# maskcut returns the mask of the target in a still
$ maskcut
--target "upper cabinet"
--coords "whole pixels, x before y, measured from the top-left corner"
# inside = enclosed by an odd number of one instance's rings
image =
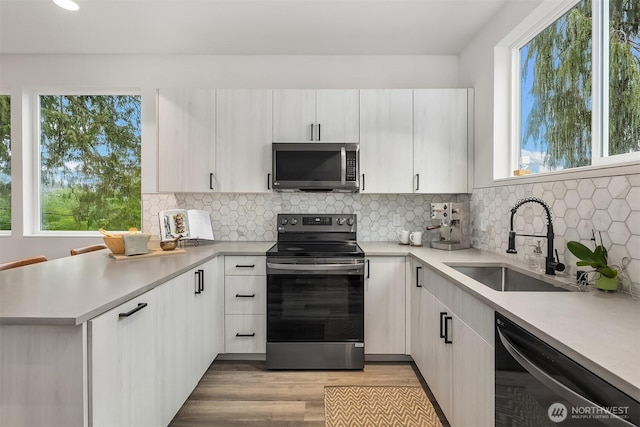
[[[269,191],[269,175],[271,171],[272,107],[272,90],[221,90],[217,90],[216,121],[216,164],[215,187],[218,192],[249,192],[256,193]]]
[[[468,89],[420,89],[414,91],[414,152],[413,161],[415,193],[467,193],[468,145]]]
[[[359,142],[359,90],[285,90],[273,90],[273,142]]]
[[[158,156],[159,160],[158,177],[158,188],[160,192],[209,192],[214,190],[215,166],[215,90],[203,89],[161,89],[159,93],[158,110]]]
[[[360,133],[361,147],[360,151],[361,187],[361,193],[413,193],[412,183],[413,171],[411,166],[413,161],[413,91],[408,88],[398,90],[360,90]]]

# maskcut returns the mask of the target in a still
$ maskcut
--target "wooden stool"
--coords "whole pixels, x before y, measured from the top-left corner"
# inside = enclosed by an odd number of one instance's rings
[[[97,245],[92,245],[75,249],[71,249],[70,253],[72,256],[86,253],[104,249],[107,249],[107,246],[103,244],[95,244]]]
[[[36,256],[12,261],[0,264],[0,270],[6,270],[27,265],[47,261],[47,258],[44,256]]]

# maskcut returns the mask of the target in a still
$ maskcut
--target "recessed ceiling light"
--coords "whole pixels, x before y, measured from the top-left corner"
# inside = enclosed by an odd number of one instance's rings
[[[79,10],[79,6],[75,1],[71,0],[53,0],[54,3],[60,7],[61,7],[68,10],[75,11]]]

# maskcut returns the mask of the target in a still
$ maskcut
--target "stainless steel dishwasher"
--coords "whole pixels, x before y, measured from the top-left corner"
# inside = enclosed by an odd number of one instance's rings
[[[558,425],[587,427],[592,426],[638,426],[640,422],[640,402],[618,389],[500,314],[496,312],[495,347],[495,426],[525,426],[537,427]]]

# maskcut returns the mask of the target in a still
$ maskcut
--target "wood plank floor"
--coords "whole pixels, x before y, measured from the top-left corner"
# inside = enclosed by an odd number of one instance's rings
[[[211,366],[173,420],[170,427],[216,426],[324,426],[324,387],[328,385],[335,386],[347,385],[396,386],[418,386],[422,385],[440,417],[444,426],[449,426],[433,396],[412,363],[406,362],[385,362],[367,363],[363,371],[267,371],[263,362],[255,361],[215,361]]]

